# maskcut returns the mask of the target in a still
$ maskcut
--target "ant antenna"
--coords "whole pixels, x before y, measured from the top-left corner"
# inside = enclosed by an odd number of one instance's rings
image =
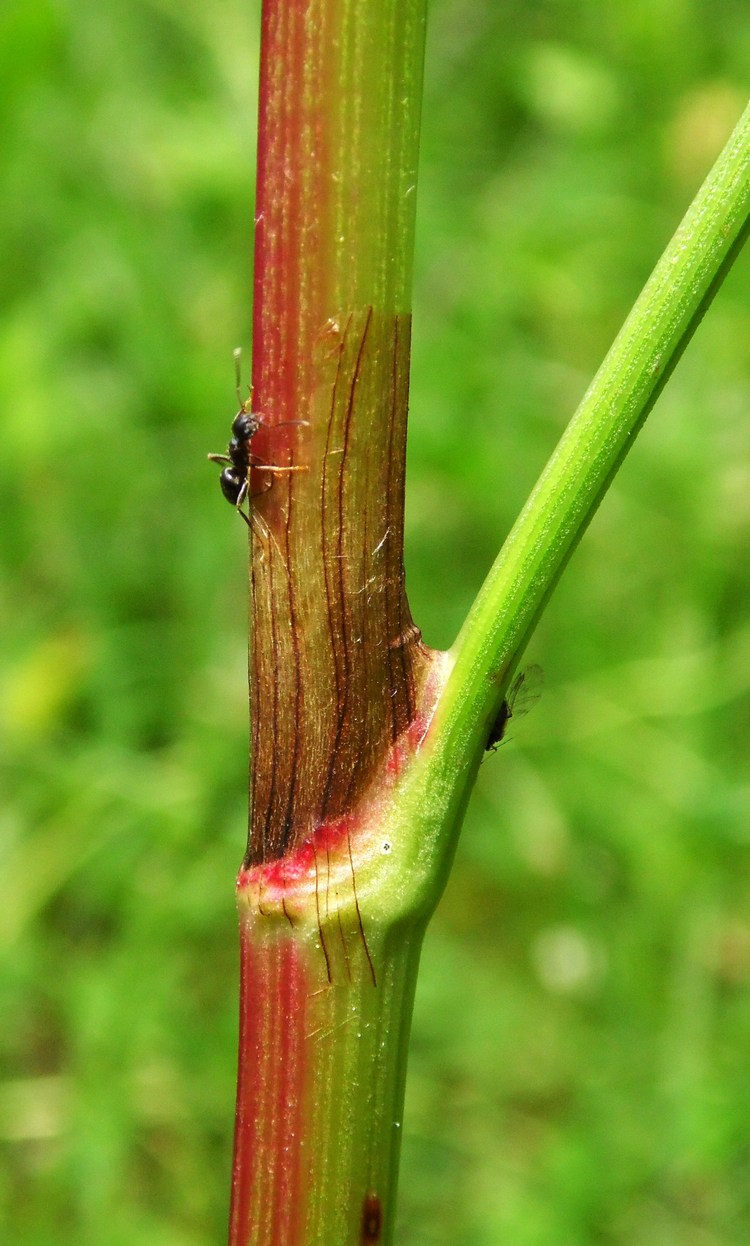
[[[242,406],[243,402],[241,391],[241,357],[242,351],[240,347],[236,347],[233,352],[233,355],[235,363],[235,373],[236,391],[239,404]]]

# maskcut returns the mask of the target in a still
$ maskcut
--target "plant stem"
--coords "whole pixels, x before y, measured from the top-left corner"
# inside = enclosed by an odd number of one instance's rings
[[[426,0],[264,0],[254,302],[253,410],[262,413],[261,430],[253,437],[251,690],[252,762],[249,843],[239,882],[242,946],[241,1031],[230,1246],[340,1246],[391,1240],[408,1031],[424,918],[409,913],[397,935],[359,879],[363,850],[387,855],[388,839],[370,802],[365,837],[364,799],[388,770],[399,771],[403,738],[424,731],[424,705],[436,663],[412,623],[403,586],[403,514],[412,254]]]
[[[368,935],[369,954],[378,965],[377,989],[373,985],[371,965],[355,937],[336,940],[330,926],[331,948],[345,963],[329,982],[315,929],[288,931],[259,917],[257,907],[242,901],[242,1020],[230,1246],[267,1243],[271,1246],[330,1246],[334,1244],[391,1241],[400,1140],[407,1047],[422,930],[415,927],[403,937]],[[367,1221],[379,1228],[367,1236]]]
[[[514,669],[549,596],[646,417],[750,231],[750,107],[744,113],[649,280],[541,476],[491,570],[445,662],[445,679],[424,742],[406,771],[391,804],[392,833],[398,841],[414,907],[428,912],[437,902],[445,884],[476,772]],[[359,873],[364,887],[367,866]]]
[[[265,0],[263,7],[254,315],[254,392],[265,423],[252,445],[259,462],[301,469],[281,474],[253,471],[256,520],[252,567],[252,817],[246,864],[265,863],[299,847],[316,826],[351,809],[391,745],[412,719],[430,659],[410,618],[403,583],[403,499],[410,332],[410,293],[426,0]]]
[[[534,489],[491,570],[453,646],[454,668],[440,704],[439,746],[446,768],[464,774],[481,747],[513,671],[549,596],[635,438],[745,240],[750,226],[750,111],[748,107],[643,290]]]
[[[253,761],[250,838],[239,886],[243,954],[240,1057],[230,1246],[385,1246],[391,1239],[406,1049],[421,936],[444,884],[471,784],[514,666],[564,566],[747,233],[750,208],[750,112],[746,114],[657,267],[522,513],[448,656],[427,652],[408,612],[403,578],[403,482],[410,326],[409,297],[425,0],[264,0],[253,377],[263,424],[255,440],[251,677]]]

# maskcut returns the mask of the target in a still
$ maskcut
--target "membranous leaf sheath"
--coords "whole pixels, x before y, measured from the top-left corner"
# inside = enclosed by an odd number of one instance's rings
[[[258,514],[252,553],[252,808],[247,864],[272,860],[303,844],[319,824],[339,818],[353,807],[394,741],[414,718],[429,659],[409,614],[403,576],[403,494],[410,338],[410,292],[423,48],[424,0],[378,0],[377,4],[338,0],[267,0],[263,8],[253,355],[254,401],[265,422],[254,441],[253,504]],[[262,463],[305,468],[286,475],[265,473]]]

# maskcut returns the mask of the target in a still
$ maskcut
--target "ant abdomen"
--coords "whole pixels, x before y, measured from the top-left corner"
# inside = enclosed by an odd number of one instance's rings
[[[220,474],[219,480],[221,489],[224,497],[233,505],[237,505],[242,492],[246,487],[246,482],[232,467],[226,467]]]

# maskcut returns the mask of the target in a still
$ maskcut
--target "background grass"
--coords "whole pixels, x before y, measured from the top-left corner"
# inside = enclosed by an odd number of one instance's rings
[[[6,0],[0,12],[2,394],[0,651],[0,1225],[13,1246],[204,1246],[224,1240],[233,1109],[237,962],[233,879],[245,843],[245,531],[222,500],[205,452],[224,448],[234,407],[231,348],[249,340],[257,5],[193,0]],[[399,1242],[413,1246],[745,1246],[750,1237],[750,574],[750,257],[744,256],[720,293],[557,591],[528,656],[546,668],[545,697],[483,768],[451,883],[427,939],[416,1010],[405,1123]],[[646,276],[744,105],[750,30],[741,0],[625,0],[620,4],[432,0],[417,248],[407,556],[412,606],[430,644],[449,644],[507,529]]]

